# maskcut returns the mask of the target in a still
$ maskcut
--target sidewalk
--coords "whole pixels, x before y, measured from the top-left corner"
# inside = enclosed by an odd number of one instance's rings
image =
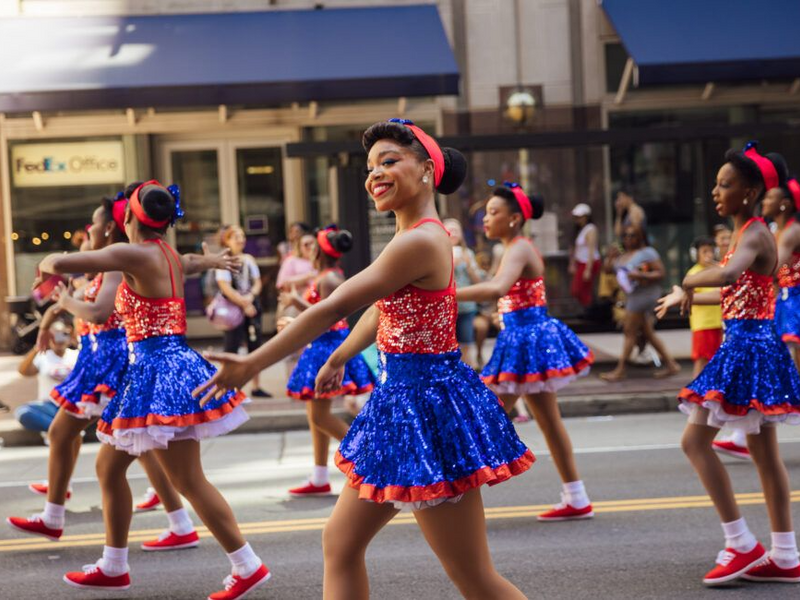
[[[585,334],[580,336],[595,354],[596,364],[589,375],[572,383],[559,393],[562,414],[566,417],[610,415],[614,414],[667,411],[676,408],[675,398],[678,391],[691,377],[689,330],[658,331],[673,356],[681,362],[683,369],[677,376],[659,380],[652,377],[653,367],[629,367],[628,379],[609,384],[598,377],[600,373],[612,369],[622,348],[622,335],[618,333]],[[275,397],[267,399],[254,399],[247,409],[251,419],[236,431],[245,433],[302,429],[307,427],[304,403],[285,397],[285,383],[288,376],[283,363],[262,371],[260,385]],[[0,357],[0,401],[10,407],[10,412],[0,413],[0,436],[5,446],[36,444],[42,444],[39,434],[22,430],[12,413],[16,407],[36,398],[36,378],[25,378],[18,375],[16,369],[21,357],[3,353]],[[333,405],[340,415],[346,415],[340,399]],[[488,340],[484,354],[489,357],[493,340]]]

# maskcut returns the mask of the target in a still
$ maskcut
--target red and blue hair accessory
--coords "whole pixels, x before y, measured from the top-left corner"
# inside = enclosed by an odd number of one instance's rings
[[[795,178],[789,178],[787,181],[787,187],[789,191],[794,202],[795,208],[796,211],[800,212],[800,182]]]
[[[343,254],[334,248],[328,236],[329,233],[336,232],[340,229],[335,225],[330,225],[316,232],[316,238],[321,250],[327,255],[335,259],[341,258]]]
[[[513,193],[522,212],[524,219],[533,219],[533,208],[532,203],[519,184],[517,183],[505,181],[503,185]]]
[[[757,152],[758,141],[750,141],[745,146],[743,150],[743,155],[751,160],[755,163],[761,174],[765,187],[765,191],[778,187],[780,183],[778,173],[772,161]]]
[[[140,222],[149,227],[157,229],[168,225],[172,226],[178,218],[182,218],[185,214],[180,204],[180,189],[178,185],[174,184],[166,187],[156,180],[150,180],[143,183],[134,190],[130,198],[130,206],[132,211]],[[145,187],[150,185],[161,187],[170,193],[173,197],[175,201],[175,210],[170,218],[162,220],[157,220],[153,219],[147,215],[142,206],[139,196],[140,191]]]
[[[434,186],[438,187],[441,181],[445,171],[445,164],[444,155],[440,147],[436,141],[410,120],[395,118],[391,118],[388,122],[401,124],[410,129],[416,138],[423,146],[434,164]]]

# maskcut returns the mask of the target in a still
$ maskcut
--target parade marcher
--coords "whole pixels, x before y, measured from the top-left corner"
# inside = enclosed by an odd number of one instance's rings
[[[251,356],[218,355],[211,357],[223,363],[219,372],[195,392],[206,401],[241,385],[255,371],[272,364],[319,336],[337,321],[363,307],[370,307],[344,342],[317,375],[317,389],[323,392],[340,387],[346,363],[377,338],[380,372],[374,392],[340,445],[336,460],[349,479],[323,532],[324,572],[323,596],[333,600],[364,600],[370,596],[364,553],[373,537],[405,506],[410,507],[430,546],[461,593],[470,598],[514,600],[525,596],[495,570],[489,552],[480,485],[498,483],[528,469],[535,458],[518,437],[492,392],[481,383],[477,374],[460,360],[455,332],[457,310],[453,277],[452,245],[437,215],[434,192],[453,194],[466,178],[466,161],[458,151],[439,147],[438,143],[409,121],[394,120],[373,125],[364,133],[363,144],[368,154],[368,175],[365,186],[379,211],[393,211],[397,219],[397,233],[374,262],[339,286],[329,297],[300,314],[288,327]]]
[[[106,542],[101,559],[78,572],[67,573],[63,580],[74,587],[97,589],[127,589],[130,585],[127,542],[131,518],[131,494],[125,473],[136,457],[152,450],[174,487],[191,502],[192,507],[228,554],[233,572],[225,581],[225,589],[208,596],[212,599],[233,600],[265,583],[270,574],[240,532],[229,505],[203,474],[199,443],[201,439],[221,435],[241,425],[248,418],[240,404],[246,399],[242,393],[229,394],[201,408],[190,391],[214,373],[214,368],[186,345],[186,312],[183,294],[183,275],[213,268],[234,268],[235,262],[225,251],[217,255],[189,255],[181,257],[163,240],[168,226],[183,215],[176,186],[167,190],[155,180],[130,185],[126,192],[127,202],[123,223],[130,242],[74,255],[50,255],[39,264],[43,273],[95,272],[123,274],[115,302],[127,337],[126,357],[128,364],[122,385],[103,411],[97,433],[103,443],[97,457],[97,472],[103,494],[103,512],[106,529]]]
[[[36,493],[47,496],[44,511],[27,519],[11,517],[6,522],[17,530],[57,540],[62,536],[65,522],[65,502],[71,495],[69,484],[81,448],[83,431],[96,421],[110,400],[123,391],[123,379],[128,363],[127,346],[121,317],[114,307],[114,298],[121,279],[121,273],[112,271],[95,275],[83,292],[83,300],[74,299],[61,284],[54,293],[56,303],[44,317],[36,346],[43,351],[51,345],[51,322],[61,312],[69,312],[79,320],[81,346],[75,367],[69,376],[52,390],[51,397],[60,408],[49,430],[50,450],[48,462],[48,480],[46,484],[31,484],[30,489]],[[142,546],[144,550],[166,550],[197,546],[198,538],[188,514],[154,457],[145,455],[140,461],[168,514],[170,528],[157,539],[144,542]],[[107,199],[95,210],[88,233],[92,251],[99,251],[113,245],[124,246],[127,239],[123,224],[126,202],[125,198]],[[88,256],[91,252],[79,252],[76,256]]]
[[[347,423],[331,413],[332,398],[345,395],[356,396],[370,392],[374,386],[374,377],[363,357],[357,355],[345,365],[344,375],[340,387],[319,395],[315,389],[315,381],[319,370],[338,347],[345,341],[350,332],[347,320],[340,320],[305,348],[287,383],[287,394],[292,398],[307,401],[307,416],[313,444],[315,465],[311,476],[306,484],[289,490],[290,495],[299,497],[331,494],[328,469],[329,442],[331,438],[341,441],[347,433],[348,427]],[[287,300],[302,311],[325,299],[345,281],[344,275],[339,265],[339,258],[352,247],[352,236],[349,231],[339,231],[337,227],[331,226],[316,232],[317,246],[314,259],[314,267],[319,273],[301,298],[296,292]]]
[[[752,141],[740,152],[729,150],[719,171],[712,195],[719,216],[733,218],[736,232],[731,247],[720,265],[686,277],[682,286],[660,300],[659,311],[680,303],[685,313],[694,304],[721,304],[725,328],[725,341],[698,377],[680,392],[681,409],[689,415],[682,446],[717,509],[725,537],[725,549],[718,554],[716,566],[704,576],[705,585],[717,585],[741,577],[753,581],[800,582],[800,565],[792,522],[788,474],[780,455],[775,424],[782,422],[800,424],[800,378],[787,349],[776,332],[773,318],[774,306],[773,276],[779,260],[774,238],[762,219],[753,216],[756,205],[766,192],[784,183],[786,167],[780,155],[761,156]],[[745,430],[747,443],[761,480],[772,529],[772,549],[768,554],[749,529],[739,510],[728,473],[711,446],[722,425]],[[699,287],[720,287],[719,292],[693,293]]]
[[[503,324],[492,355],[481,373],[481,378],[499,396],[507,412],[512,409],[517,398],[522,397],[544,436],[563,483],[562,502],[538,517],[539,521],[558,521],[592,518],[592,506],[575,465],[571,441],[561,418],[556,391],[579,377],[587,374],[594,359],[592,353],[565,324],[548,315],[544,278],[544,260],[535,245],[520,233],[526,220],[540,218],[544,209],[542,197],[528,197],[517,183],[506,183],[505,187],[495,188],[488,203],[483,225],[488,239],[501,241],[505,251],[496,275],[489,281],[457,290],[457,300],[497,301]]]

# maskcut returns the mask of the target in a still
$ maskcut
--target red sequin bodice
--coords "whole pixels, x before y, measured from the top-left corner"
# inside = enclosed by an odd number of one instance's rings
[[[502,314],[527,308],[547,306],[545,283],[542,277],[531,279],[522,278],[518,279],[505,295],[499,299],[497,304],[499,313]]]
[[[184,299],[176,297],[162,298],[148,298],[135,293],[124,280],[117,290],[116,301],[116,309],[122,316],[127,335],[128,342],[135,342],[153,337],[171,335],[186,335],[186,312]]]
[[[383,352],[396,353],[436,354],[456,351],[458,347],[456,336],[457,305],[455,297],[455,289],[452,285],[445,290],[431,291],[409,285],[375,303],[379,313],[377,337],[377,348]]]
[[[74,326],[76,334],[79,337],[90,334],[90,330],[89,323],[75,316],[74,322]]]
[[[792,256],[790,263],[781,266],[778,271],[777,277],[778,285],[782,288],[790,288],[800,285],[800,252],[795,252]]]
[[[86,322],[85,325],[87,333],[95,334],[99,332],[119,329],[123,327],[123,321],[121,316],[117,310],[113,310],[111,314],[103,324],[98,324]],[[103,283],[103,273],[99,273],[88,285],[84,294],[84,300],[90,303],[94,303],[98,296]]]
[[[773,280],[771,276],[758,274],[747,269],[734,284],[720,288],[722,315],[724,320],[745,319],[774,319],[774,306],[775,302]],[[721,264],[725,266],[733,253],[733,248],[724,257]]]
[[[332,271],[342,273],[341,269],[329,269],[322,272],[318,277],[314,279],[304,293],[304,297],[305,301],[312,305],[316,304],[322,300],[318,288],[318,282],[327,272]],[[348,329],[349,326],[346,320],[342,319],[333,325],[328,331],[338,331]]]

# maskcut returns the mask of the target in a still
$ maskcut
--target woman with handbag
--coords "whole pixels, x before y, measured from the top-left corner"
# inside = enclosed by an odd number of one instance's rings
[[[224,351],[236,353],[245,342],[249,353],[261,346],[261,312],[258,300],[262,287],[259,268],[251,255],[244,253],[246,237],[242,227],[232,226],[224,231],[221,238],[222,247],[230,249],[231,255],[240,257],[242,262],[241,272],[234,274],[225,270],[219,270],[215,272],[216,281],[220,291],[212,302],[210,313],[213,322],[224,328]],[[272,395],[260,388],[260,377],[257,373],[251,382],[253,386],[250,396],[266,398]],[[222,313],[227,315],[222,321],[216,320],[214,316]]]

